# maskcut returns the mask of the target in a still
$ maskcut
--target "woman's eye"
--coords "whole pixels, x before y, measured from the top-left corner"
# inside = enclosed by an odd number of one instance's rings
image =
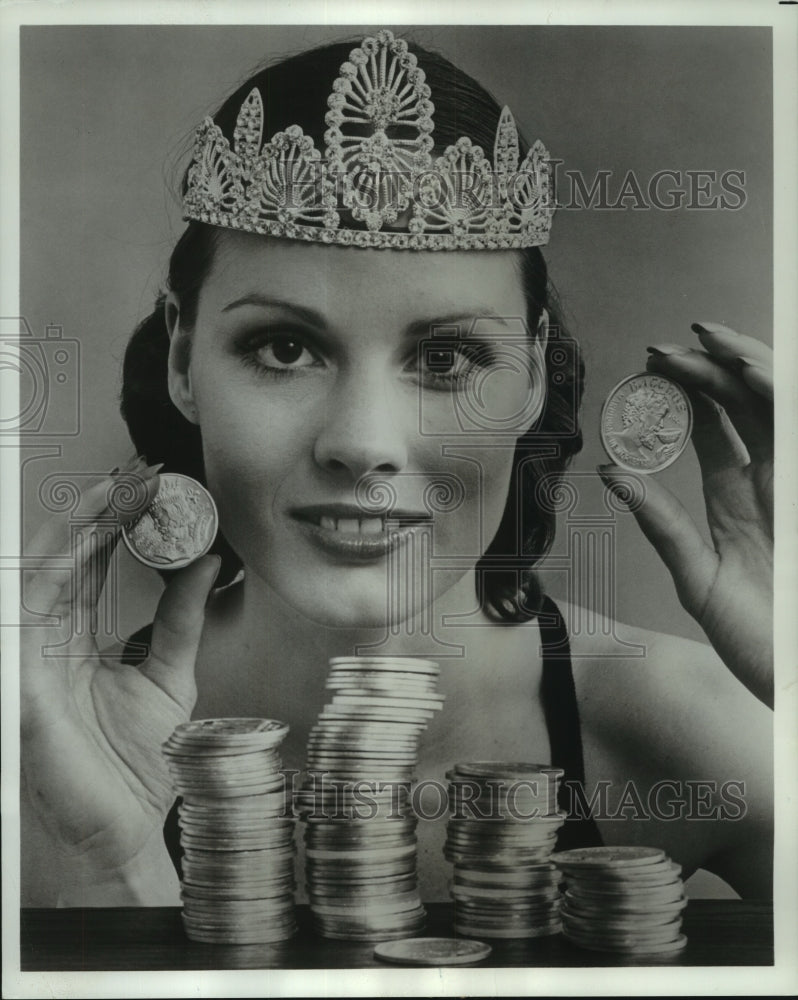
[[[419,374],[422,382],[434,388],[458,387],[474,377],[479,368],[483,367],[490,362],[485,351],[480,349],[480,345],[457,342],[456,343],[426,346],[421,350],[421,370]]]
[[[426,360],[426,366],[430,371],[442,374],[449,373],[454,370],[460,357],[454,350],[446,349],[428,350]]]
[[[300,337],[288,334],[282,335],[270,335],[254,346],[245,355],[246,359],[256,364],[259,368],[275,371],[285,372],[310,367],[319,364],[318,357],[305,344]]]

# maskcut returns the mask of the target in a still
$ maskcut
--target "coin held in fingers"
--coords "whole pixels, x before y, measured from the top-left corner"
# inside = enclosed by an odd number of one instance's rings
[[[186,475],[166,473],[160,475],[158,492],[151,503],[138,519],[123,527],[122,534],[128,549],[136,559],[148,566],[159,569],[178,569],[188,565],[207,553],[213,544],[218,528],[218,514],[211,494],[199,483]]]
[[[601,410],[600,430],[602,445],[612,461],[621,468],[646,474],[661,471],[676,461],[686,446],[692,430],[692,410],[689,399],[679,384],[665,376],[642,372],[623,379],[609,393]]]

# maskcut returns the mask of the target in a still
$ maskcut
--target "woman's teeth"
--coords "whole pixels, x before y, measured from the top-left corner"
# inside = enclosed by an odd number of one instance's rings
[[[381,534],[384,530],[384,521],[380,518],[342,518],[338,519],[323,515],[320,519],[321,528],[342,533],[369,535]]]

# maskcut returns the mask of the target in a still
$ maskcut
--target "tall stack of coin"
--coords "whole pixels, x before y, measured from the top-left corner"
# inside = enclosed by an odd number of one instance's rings
[[[563,934],[578,945],[587,949],[632,954],[665,953],[679,951],[687,942],[681,931],[681,912],[686,905],[680,867],[672,862],[661,849],[635,846],[576,849],[555,854],[554,861],[564,874],[566,889],[562,910]]]
[[[419,737],[444,700],[435,690],[439,669],[435,662],[411,657],[355,657],[331,659],[327,687],[334,692],[331,701],[325,706],[309,736],[307,778],[296,798],[299,813],[306,822],[306,881],[314,927],[328,938],[359,940],[385,940],[415,934],[423,928],[426,914],[418,893],[415,823],[410,794],[417,760]]]
[[[455,931],[469,937],[529,938],[559,933],[560,873],[550,859],[564,815],[557,811],[557,790],[563,771],[545,765],[497,762],[459,763],[448,773],[450,810],[444,856],[454,864],[452,894],[455,904]]]
[[[295,933],[294,895],[295,822],[288,804],[278,748],[289,730],[285,723],[262,719],[207,719],[182,724],[162,746],[177,794],[184,799],[178,811],[184,855],[182,885],[183,921],[188,937],[199,942],[233,944],[279,942]]]

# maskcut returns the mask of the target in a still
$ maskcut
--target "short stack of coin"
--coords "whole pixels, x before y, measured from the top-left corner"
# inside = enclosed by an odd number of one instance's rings
[[[411,657],[356,657],[331,659],[327,687],[334,692],[309,735],[307,779],[295,802],[306,825],[306,883],[314,926],[324,936],[337,939],[386,940],[413,935],[424,928],[426,914],[418,893],[415,826],[410,794],[417,760],[419,737],[444,700],[436,690],[439,668],[434,662]]]
[[[506,938],[529,938],[559,933],[560,873],[550,859],[564,815],[557,811],[557,791],[563,771],[542,764],[491,762],[459,763],[448,773],[450,810],[444,856],[455,865],[452,887],[456,933],[471,937]]]
[[[205,943],[238,944],[277,942],[291,937],[296,930],[294,907],[295,822],[287,798],[278,747],[289,731],[285,723],[261,719],[211,719],[190,721],[178,727],[162,747],[177,793],[183,800],[179,810],[183,856],[183,922],[189,939]]]
[[[679,951],[687,942],[681,931],[681,914],[686,905],[680,867],[672,862],[661,849],[633,846],[576,849],[555,854],[554,861],[564,874],[566,890],[562,907],[563,933],[569,940],[586,949],[631,954],[665,953]]]

